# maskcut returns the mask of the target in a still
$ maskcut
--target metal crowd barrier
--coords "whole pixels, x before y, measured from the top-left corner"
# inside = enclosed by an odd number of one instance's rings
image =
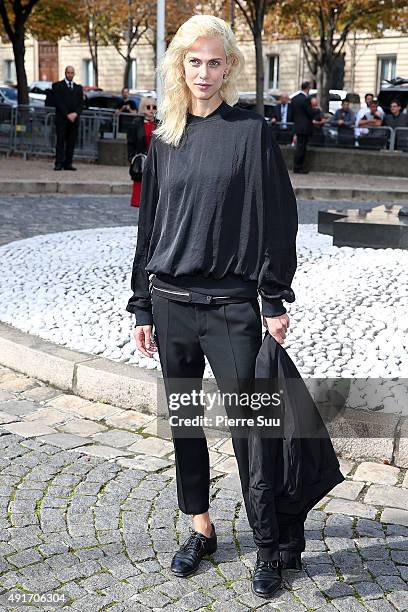
[[[101,110],[84,111],[80,117],[95,117],[95,127],[98,138],[105,139],[113,139],[117,137],[117,128],[118,118],[113,112],[101,109]]]
[[[0,150],[6,152],[8,155],[13,149],[13,139],[15,131],[15,118],[14,109],[10,105],[0,104]]]
[[[80,117],[78,134],[75,149],[75,155],[77,158],[90,159],[97,159],[97,141],[100,136],[100,132],[101,126],[104,120],[102,116],[85,111]]]
[[[398,129],[403,130],[407,130],[407,128],[398,128],[394,131],[392,127],[384,126],[376,126],[364,128],[347,127],[341,128],[327,123],[320,127],[315,127],[313,133],[309,139],[309,144],[313,146],[324,147],[349,148],[357,148],[375,150],[394,150],[394,146],[398,141],[395,133]],[[277,122],[274,124],[271,123],[274,136],[279,144],[293,144],[294,134],[294,122],[289,122],[285,123]],[[400,136],[401,143],[406,141]],[[399,149],[405,150],[406,144]]]
[[[46,107],[33,107],[20,105],[14,109],[15,113],[15,131],[13,147],[16,152],[36,154],[48,154],[55,151],[55,144],[53,144],[52,133],[53,119],[54,109]]]
[[[0,150],[10,153],[17,152],[25,154],[48,155],[54,155],[56,139],[55,120],[55,107],[36,107],[20,105],[15,107],[7,105],[0,105]],[[97,159],[97,142],[99,138],[116,138],[118,130],[117,125],[117,117],[112,113],[105,111],[85,111],[80,115],[77,141],[75,149],[75,157],[85,159]]]
[[[20,105],[15,107],[2,104],[0,108],[0,150],[7,153],[18,152],[25,154],[54,155],[56,138],[55,127],[55,107],[37,107]],[[369,149],[375,150],[404,151],[408,152],[408,128],[393,128],[386,126],[362,128],[341,128],[326,124],[320,128],[316,128],[309,141],[312,146]],[[75,157],[85,159],[97,160],[97,139],[107,139],[126,138],[126,133],[133,118],[131,115],[118,115],[102,109],[98,111],[84,111],[80,116],[78,136],[75,151]],[[285,123],[277,122],[271,126],[278,144],[291,145],[294,141],[294,122]]]
[[[367,128],[355,128],[355,132],[357,132],[356,141],[356,146],[362,149],[378,150],[387,149],[392,150],[390,147],[392,143],[393,129],[387,126],[371,126]]]
[[[394,139],[393,146],[393,150],[408,152],[408,127],[398,127],[394,129],[394,133],[393,135]]]

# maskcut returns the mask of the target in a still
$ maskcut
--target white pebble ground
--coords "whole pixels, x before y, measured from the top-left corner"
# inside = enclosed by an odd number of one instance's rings
[[[408,377],[408,308],[408,251],[387,249],[359,249],[332,247],[332,238],[318,234],[316,225],[300,225],[298,237],[298,268],[293,285],[297,301],[287,307],[291,322],[285,346],[302,375],[336,377]],[[130,275],[137,235],[137,227],[119,227],[63,232],[16,241],[0,247],[0,320],[21,330],[70,348],[149,368],[161,368],[157,357],[149,359],[136,353],[133,338],[134,317],[125,311],[130,292]],[[206,376],[212,375],[207,363]]]

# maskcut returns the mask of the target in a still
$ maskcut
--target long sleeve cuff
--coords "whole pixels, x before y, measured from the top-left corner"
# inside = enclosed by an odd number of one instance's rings
[[[136,308],[135,313],[135,326],[148,325],[153,325],[153,321],[152,312],[150,308],[148,309]]]
[[[261,296],[261,312],[263,316],[269,317],[273,317],[285,314],[287,311],[283,304],[282,299],[266,299]]]

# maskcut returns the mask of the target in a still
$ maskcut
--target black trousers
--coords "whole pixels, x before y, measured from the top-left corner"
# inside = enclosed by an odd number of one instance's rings
[[[250,392],[249,380],[255,380],[255,361],[262,342],[262,325],[258,299],[253,299],[240,303],[218,305],[178,302],[158,295],[152,290],[152,306],[155,335],[167,396],[174,392],[186,391],[186,379],[191,379],[191,389],[197,389],[203,376],[205,364],[204,354],[208,360],[220,390],[231,391],[231,381],[236,381],[237,393]],[[172,427],[175,458],[178,505],[183,513],[191,515],[206,513],[209,509],[210,469],[207,442],[204,432],[201,428],[194,429],[194,437],[176,435]],[[304,550],[304,514],[287,516],[275,513],[272,509],[267,525],[259,526],[253,531],[254,540],[264,560],[273,560],[279,558],[279,550]],[[251,511],[253,500],[249,499],[249,471],[248,436],[243,434],[242,429],[230,428],[232,443],[237,462],[243,497],[250,526],[254,530],[254,522]],[[228,416],[236,417],[237,406],[225,407]],[[178,386],[183,378],[183,390]]]
[[[306,154],[309,135],[305,134],[296,134],[296,145],[294,157],[294,170],[299,170],[303,168],[303,166]]]
[[[55,124],[56,128],[56,149],[55,164],[67,167],[72,165],[74,150],[77,137],[79,123],[77,119],[74,123],[63,117],[56,116]]]

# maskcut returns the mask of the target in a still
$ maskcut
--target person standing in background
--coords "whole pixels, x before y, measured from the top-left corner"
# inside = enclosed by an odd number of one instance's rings
[[[364,115],[370,107],[372,102],[374,99],[374,94],[370,93],[366,93],[364,97],[364,103],[359,110],[356,115],[356,124],[362,119]],[[385,113],[381,106],[378,106],[377,109],[378,113],[383,117]]]
[[[273,107],[273,115],[271,119],[271,124],[274,131],[274,134],[280,144],[290,144],[293,133],[293,125],[289,125],[293,122],[292,110],[288,93],[282,93],[278,104]]]
[[[325,124],[326,120],[323,112],[319,105],[319,101],[317,97],[313,96],[310,100],[310,104],[313,111],[313,118],[312,122],[315,127],[319,128]]]
[[[122,99],[118,103],[115,110],[115,114],[123,113],[127,113],[136,114],[137,110],[136,104],[129,96],[129,89],[125,87],[122,90]]]
[[[56,153],[54,170],[77,170],[72,164],[74,151],[79,125],[79,118],[83,109],[83,89],[81,85],[74,83],[75,70],[73,66],[67,66],[65,70],[65,78],[52,84],[52,97],[56,110],[55,118],[56,134]]]
[[[293,115],[294,127],[294,131],[296,135],[296,146],[294,158],[294,173],[300,173],[305,174],[309,172],[303,168],[303,166],[307,150],[308,139],[313,134],[313,126],[314,112],[311,106],[309,96],[310,85],[309,81],[304,81],[301,86],[301,91],[293,97],[291,103]]]
[[[156,100],[150,97],[142,97],[139,107],[139,116],[135,117],[128,131],[127,140],[128,158],[129,164],[137,153],[147,154],[149,148],[152,132],[156,126],[156,122],[154,118],[157,107]],[[135,207],[139,207],[140,203],[141,187],[142,180],[134,180],[131,199],[131,206]]]
[[[326,119],[322,110],[321,110],[317,96],[312,96],[310,100],[310,104],[314,114],[313,121],[312,119],[313,129],[312,140],[314,145],[324,145],[324,133],[322,129],[326,122]]]
[[[337,128],[337,143],[342,146],[354,146],[354,128],[356,117],[354,112],[350,107],[350,101],[346,96],[342,101],[340,109],[337,109],[330,122],[333,127]]]
[[[331,124],[339,129],[350,129],[354,127],[356,118],[355,114],[350,107],[350,102],[347,97],[342,100],[341,109],[337,109],[334,115],[331,120]]]
[[[359,136],[368,133],[368,130],[364,129],[359,129],[359,124],[361,120],[365,117],[366,113],[370,111],[370,107],[374,99],[374,94],[370,93],[366,93],[364,97],[364,103],[361,107],[356,114],[355,123],[355,136]],[[381,106],[377,106],[377,111],[378,115],[384,118],[385,113]]]
[[[402,112],[402,108],[401,103],[398,99],[393,99],[390,103],[390,113],[385,115],[384,121],[384,125],[391,127],[394,129],[400,127],[408,127],[408,116]],[[378,113],[378,107],[377,110]]]
[[[280,96],[280,100],[278,104],[273,108],[273,116],[270,123],[274,124],[279,123],[281,129],[287,129],[287,122],[291,123],[293,119],[292,116],[292,108],[289,99],[289,95],[286,93],[282,93]]]

